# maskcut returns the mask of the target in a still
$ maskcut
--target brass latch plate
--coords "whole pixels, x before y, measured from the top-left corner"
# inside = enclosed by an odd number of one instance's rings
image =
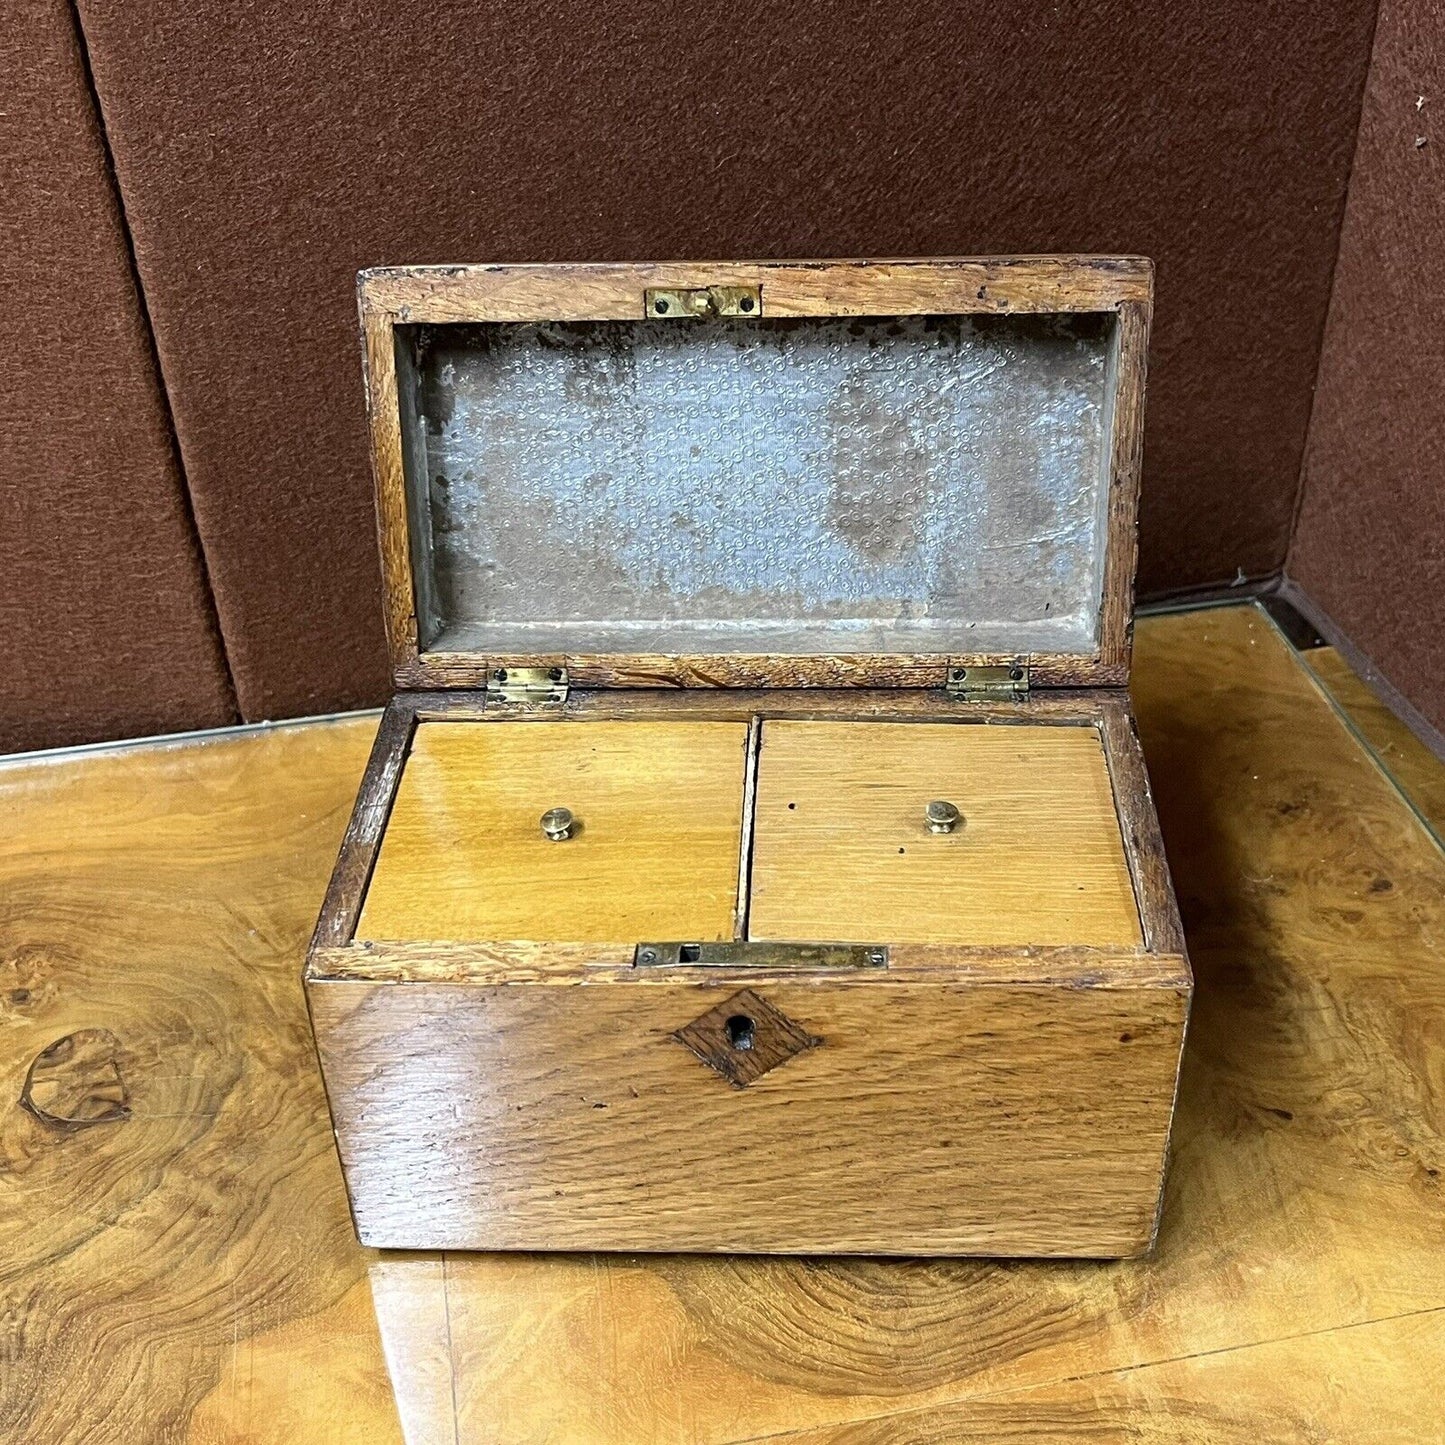
[[[949,696],[967,700],[1010,700],[1028,697],[1030,682],[1028,662],[1021,657],[1007,663],[994,665],[950,665],[947,671],[946,691]]]
[[[496,666],[488,671],[486,695],[489,702],[519,705],[544,705],[565,703],[568,694],[568,678],[566,668],[558,666],[545,668]]]
[[[635,966],[650,967],[681,966],[731,968],[790,969],[882,968],[887,966],[888,950],[885,946],[803,942],[731,942],[671,942],[638,944],[634,959]]]
[[[711,286],[698,288],[670,288],[648,289],[645,293],[645,317],[653,319],[690,319],[725,317],[740,317],[755,319],[762,315],[761,286]]]

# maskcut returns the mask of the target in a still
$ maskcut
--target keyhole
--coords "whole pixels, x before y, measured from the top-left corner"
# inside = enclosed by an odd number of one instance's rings
[[[733,1015],[727,1019],[725,1027],[730,1046],[737,1050],[752,1050],[754,1043],[755,1020],[745,1015]]]

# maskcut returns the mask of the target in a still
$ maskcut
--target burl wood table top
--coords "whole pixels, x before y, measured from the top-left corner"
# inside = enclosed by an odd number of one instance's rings
[[[1319,684],[1326,677],[1348,703],[1348,678],[1304,665],[1260,610],[1244,606],[1144,619],[1138,626],[1135,697],[1198,980],[1160,1248],[1150,1260],[1109,1264],[379,1255],[354,1243],[299,987],[302,956],[374,729],[375,717],[0,764],[0,1439],[29,1442],[647,1442],[1264,1441],[1438,1441],[1445,1335],[1445,856]],[[1411,754],[1412,781],[1445,798],[1431,763]]]

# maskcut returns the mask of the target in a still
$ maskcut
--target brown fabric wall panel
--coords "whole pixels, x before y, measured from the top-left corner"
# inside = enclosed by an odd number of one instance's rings
[[[1160,262],[1140,580],[1147,591],[1273,571],[1283,561],[1373,16],[1373,0],[1220,0],[1192,7],[1097,3],[966,7],[947,0],[710,6],[653,0],[385,6],[254,0],[242,10],[210,0],[79,0],[242,703],[251,717],[374,701],[386,691],[352,295],[357,267],[394,262],[1117,250],[1150,253]]]
[[[1438,0],[1386,0],[1381,8],[1309,438],[1301,509],[1289,563],[1290,573],[1400,692],[1437,728],[1445,728],[1445,125],[1445,5]]]
[[[119,215],[72,13],[61,0],[13,0],[0,11],[0,71],[6,78],[0,137],[0,308],[8,320],[7,358],[0,374],[0,752],[234,722],[234,708]]]

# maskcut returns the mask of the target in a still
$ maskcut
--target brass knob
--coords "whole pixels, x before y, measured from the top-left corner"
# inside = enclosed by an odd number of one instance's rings
[[[563,807],[554,807],[543,814],[540,821],[542,830],[548,839],[555,842],[564,841],[572,837],[574,826],[574,816],[570,809]]]
[[[943,800],[930,801],[925,810],[925,822],[930,832],[937,834],[951,833],[963,820],[959,809],[950,802]]]

